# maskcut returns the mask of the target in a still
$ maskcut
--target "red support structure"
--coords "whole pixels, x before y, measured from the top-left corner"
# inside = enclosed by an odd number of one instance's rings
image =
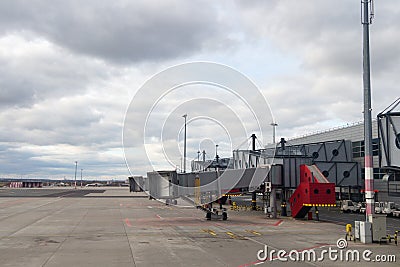
[[[300,165],[300,183],[293,194],[289,200],[291,208],[292,213],[292,217],[297,218],[303,218],[311,208],[315,206],[319,207],[330,206],[336,206],[335,188],[335,184],[328,181],[322,174],[318,168],[314,165],[310,166],[306,165]]]

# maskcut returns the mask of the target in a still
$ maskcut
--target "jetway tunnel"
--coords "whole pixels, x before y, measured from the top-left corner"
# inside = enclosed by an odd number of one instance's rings
[[[282,187],[283,169],[283,165],[275,165],[261,168],[237,169],[211,172],[193,173],[187,173],[179,174],[174,171],[150,172],[148,176],[150,184],[150,194],[153,198],[160,199],[165,199],[167,203],[174,203],[176,199],[180,198],[191,204],[203,209],[202,207],[219,199],[224,195],[233,192],[251,192],[260,191],[264,182],[269,182],[274,187],[280,189],[283,194],[285,187]],[[329,182],[327,178],[323,175],[316,165],[307,165],[303,164],[299,166],[299,184],[293,194],[288,194],[290,205],[290,209],[294,218],[302,218],[313,206],[331,206],[335,205],[335,184]]]
[[[199,187],[202,198],[201,204],[205,204],[217,200],[222,196],[232,191],[237,192],[251,192],[257,190],[265,181],[270,170],[270,166],[263,166],[265,167],[242,169],[230,169],[204,172],[190,173],[178,173],[175,171],[157,171],[147,173],[149,181],[149,192],[152,197],[158,199],[174,199],[182,197],[189,198],[194,198],[196,187],[195,181],[198,177],[200,182]]]
[[[201,204],[209,203],[218,199],[222,196],[231,193],[247,193],[254,192],[267,193],[262,191],[264,182],[271,184],[273,192],[268,192],[269,195],[276,194],[281,202],[282,211],[288,209],[296,218],[300,214],[293,214],[292,205],[286,205],[299,186],[304,187],[302,180],[304,174],[303,165],[312,170],[314,179],[319,178],[309,186],[324,187],[328,184],[333,197],[341,192],[340,188],[361,188],[362,183],[360,166],[358,162],[353,161],[351,151],[351,142],[344,140],[333,141],[301,145],[294,145],[278,148],[268,148],[256,150],[234,150],[230,165],[234,169],[221,169],[217,168],[213,171],[203,171],[201,161],[192,163],[192,166],[200,166],[199,170],[189,173],[179,173],[175,171],[153,172],[148,173],[150,194],[154,198],[170,201],[180,198],[184,198],[193,204],[195,192],[195,180],[197,176],[200,180],[200,186]],[[327,203],[314,203],[319,205],[327,204],[332,205],[332,200]]]

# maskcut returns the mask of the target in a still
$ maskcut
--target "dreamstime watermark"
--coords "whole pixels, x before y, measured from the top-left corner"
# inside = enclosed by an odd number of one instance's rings
[[[233,151],[239,149],[248,150],[248,140],[252,134],[256,134],[258,143],[262,146],[272,139],[272,129],[271,124],[274,120],[269,104],[259,88],[246,76],[240,72],[228,66],[210,62],[191,62],[170,67],[156,74],[144,83],[136,92],[126,112],[123,131],[123,141],[124,155],[129,171],[133,175],[138,172],[144,172],[176,169],[177,173],[190,172],[197,166],[204,170],[213,160],[218,159],[221,153],[225,153],[224,157],[231,157]],[[236,186],[248,167],[252,167],[256,163],[247,162],[243,159],[238,161],[242,165],[243,173],[235,175],[228,175],[224,172],[218,173],[218,179],[213,178],[208,184],[201,183],[201,192],[213,192],[207,201],[211,203]],[[170,179],[159,185],[161,195],[179,192],[175,195],[194,195],[194,185],[183,179],[174,182]],[[265,176],[253,174],[252,184],[259,186]],[[204,150],[206,159],[202,162]],[[186,158],[183,152],[187,149]],[[184,147],[184,140],[188,142]]]
[[[289,261],[298,262],[321,262],[327,260],[337,262],[335,261],[348,262],[358,262],[362,261],[369,262],[377,262],[381,263],[388,262],[396,262],[396,255],[390,254],[374,254],[371,250],[367,249],[363,250],[353,249],[347,249],[348,245],[347,241],[343,238],[337,239],[336,248],[330,246],[326,250],[325,248],[317,251],[313,248],[304,250],[292,250],[288,251],[284,250],[269,249],[265,244],[264,249],[257,251],[257,257],[260,262],[267,261],[272,261],[276,260],[285,262]]]

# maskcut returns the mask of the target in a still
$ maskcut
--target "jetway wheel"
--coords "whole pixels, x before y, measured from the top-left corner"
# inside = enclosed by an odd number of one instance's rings
[[[211,220],[211,216],[212,216],[211,212],[207,212],[206,214],[206,218],[207,220]]]
[[[227,216],[228,217],[226,212],[223,212],[222,214],[222,218],[223,220],[227,220]]]

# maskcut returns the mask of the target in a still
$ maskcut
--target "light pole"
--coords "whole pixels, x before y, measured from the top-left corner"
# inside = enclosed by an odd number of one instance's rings
[[[202,153],[203,157],[203,171],[205,171],[205,162],[206,152],[204,149]]]
[[[186,143],[187,127],[187,114],[186,114],[181,117],[184,117],[184,122],[185,120],[184,125],[184,148],[183,165],[183,172],[186,173]]]
[[[218,158],[219,160],[218,153],[218,144],[216,144],[216,161],[218,164]]]
[[[201,171],[202,170],[201,166],[202,166],[200,163],[200,154],[201,154],[200,150],[198,150],[197,155],[197,163],[198,171]]]
[[[364,109],[364,133],[365,149],[364,153],[365,171],[365,188],[366,210],[366,221],[370,221],[370,215],[374,214],[374,192],[373,169],[372,137],[371,98],[370,64],[369,37],[369,26],[372,22],[373,14],[373,0],[361,0],[362,9],[361,13],[363,30],[363,75]]]
[[[74,187],[76,190],[76,183],[77,169],[78,162],[76,160],[75,162],[75,178]]]
[[[279,125],[275,122],[273,122],[270,124],[273,128],[273,144],[277,143],[276,142],[275,140],[276,130],[276,126],[277,126]]]
[[[82,176],[83,169],[81,169],[81,189],[83,185],[82,180],[83,174]]]

